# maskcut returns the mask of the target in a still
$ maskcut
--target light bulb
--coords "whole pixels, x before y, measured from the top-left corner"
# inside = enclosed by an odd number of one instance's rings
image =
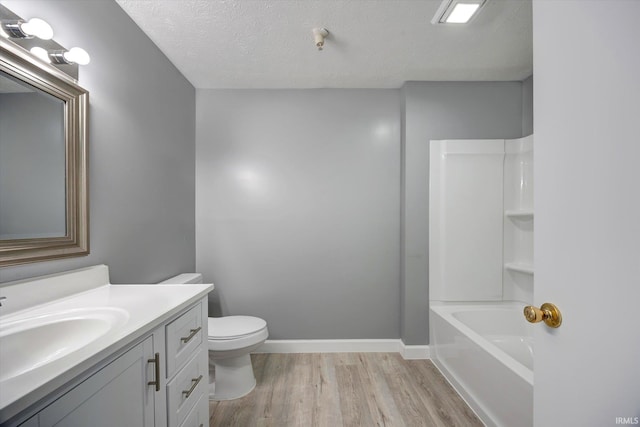
[[[74,63],[81,65],[87,65],[90,61],[90,57],[88,53],[84,49],[77,47],[73,47],[68,51],[63,54],[65,60],[69,62]]]
[[[30,51],[33,55],[47,63],[51,63],[48,52],[44,48],[37,46],[30,48]]]
[[[45,21],[39,18],[33,18],[28,21],[20,24],[20,28],[23,32],[29,36],[34,36],[44,40],[49,40],[53,38],[53,31],[51,26]]]
[[[459,3],[454,6],[454,8],[447,18],[445,22],[448,23],[452,23],[463,24],[469,22],[481,5],[482,4],[476,3]]]

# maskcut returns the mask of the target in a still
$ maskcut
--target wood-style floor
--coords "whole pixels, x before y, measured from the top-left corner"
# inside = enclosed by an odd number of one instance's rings
[[[404,360],[398,353],[314,353],[310,354],[260,354],[252,355],[253,366],[257,382],[256,388],[246,397],[230,401],[216,402],[210,401],[210,427],[261,427],[265,426],[284,427],[295,426],[316,427],[429,426],[483,426],[480,421],[429,360]]]

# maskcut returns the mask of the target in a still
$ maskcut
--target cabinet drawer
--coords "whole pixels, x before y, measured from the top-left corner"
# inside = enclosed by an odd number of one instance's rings
[[[169,427],[177,427],[181,424],[200,397],[204,395],[208,385],[208,361],[200,354],[196,354],[176,375],[167,385],[167,408],[169,419]]]
[[[189,413],[180,427],[209,427],[209,408],[208,399],[206,395],[202,395],[198,401]]]
[[[203,341],[205,328],[203,328],[202,310],[201,303],[190,309],[174,321],[167,325],[166,330],[166,360],[167,378],[171,378],[172,375],[181,368]]]

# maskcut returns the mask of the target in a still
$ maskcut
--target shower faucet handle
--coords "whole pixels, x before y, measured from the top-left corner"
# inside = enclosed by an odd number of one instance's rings
[[[2,301],[7,299],[6,297],[2,296],[0,296],[0,306],[2,306]]]
[[[554,328],[558,328],[562,322],[562,317],[559,309],[553,304],[549,303],[545,303],[539,308],[530,305],[525,307],[524,306],[523,314],[527,321],[531,323],[538,323],[542,321],[548,326]]]

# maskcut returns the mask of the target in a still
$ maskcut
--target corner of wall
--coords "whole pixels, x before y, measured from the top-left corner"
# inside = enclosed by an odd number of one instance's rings
[[[527,136],[532,134],[534,126],[533,107],[533,74],[522,81],[522,136]]]
[[[406,337],[405,307],[405,217],[406,207],[405,209],[406,199],[405,195],[406,179],[406,164],[405,160],[406,138],[406,82],[400,90],[400,169],[401,173],[400,182],[400,256],[399,291],[400,299],[399,303],[400,329],[400,336],[402,340]]]

